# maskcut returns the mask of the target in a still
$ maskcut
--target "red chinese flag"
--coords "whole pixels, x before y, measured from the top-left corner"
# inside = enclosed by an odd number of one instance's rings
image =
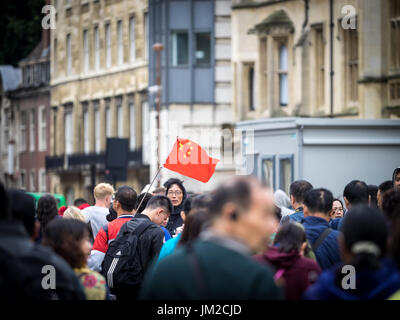
[[[200,181],[205,183],[208,182],[211,177],[215,173],[215,168],[219,160],[208,156],[207,152],[196,143],[190,140],[177,138],[173,148],[166,161],[163,167],[186,176]]]

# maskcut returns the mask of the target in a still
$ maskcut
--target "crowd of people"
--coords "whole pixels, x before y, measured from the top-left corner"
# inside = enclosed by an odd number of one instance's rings
[[[14,189],[6,190],[0,182],[0,296],[6,300],[32,299],[87,300],[271,300],[341,300],[400,299],[400,167],[394,170],[392,179],[382,182],[378,187],[359,180],[350,181],[343,189],[343,194],[335,198],[330,189],[316,188],[306,180],[293,181],[287,194],[281,190],[275,191],[251,176],[234,176],[227,179],[214,190],[200,193],[187,191],[182,180],[171,178],[160,188],[138,194],[132,187],[125,185],[115,190],[109,183],[100,183],[93,189],[94,205],[81,198],[75,200],[74,205],[57,209],[56,199],[50,194],[42,196],[36,204],[33,198],[24,191]]]

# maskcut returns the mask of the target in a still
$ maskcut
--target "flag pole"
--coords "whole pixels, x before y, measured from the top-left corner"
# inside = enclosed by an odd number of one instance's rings
[[[160,166],[150,185],[145,193],[145,194],[141,201],[137,207],[137,208],[141,208],[140,207],[146,196],[149,192],[150,189],[159,173],[162,167],[163,169],[163,166],[162,166]]]

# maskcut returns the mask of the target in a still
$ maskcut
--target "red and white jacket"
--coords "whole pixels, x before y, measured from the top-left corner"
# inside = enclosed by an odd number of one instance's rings
[[[123,224],[129,221],[133,218],[133,215],[122,215],[114,220],[108,223],[105,227],[101,228],[96,237],[88,261],[88,267],[93,270],[100,272],[102,263],[104,259],[105,253],[106,253],[110,242],[114,240],[117,236],[119,231]]]

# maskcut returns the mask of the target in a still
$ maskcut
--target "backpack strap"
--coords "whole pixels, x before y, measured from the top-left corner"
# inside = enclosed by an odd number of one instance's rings
[[[148,228],[154,224],[152,222],[147,220],[148,219],[139,219],[143,221],[140,221],[135,227],[134,220],[130,220],[127,224],[127,231],[133,235],[137,235],[138,238],[147,228]]]
[[[333,230],[334,229],[328,228],[324,230],[316,241],[312,244],[312,248],[315,254],[316,251],[325,239]]]

